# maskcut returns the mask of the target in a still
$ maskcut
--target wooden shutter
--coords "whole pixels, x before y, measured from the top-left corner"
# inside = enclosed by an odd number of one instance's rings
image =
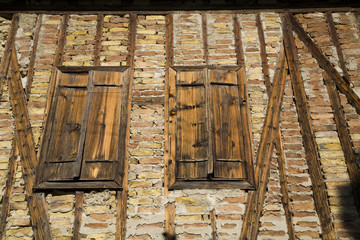
[[[206,111],[206,96],[205,85],[206,71],[202,69],[198,70],[186,71],[178,72],[175,79],[172,80],[176,82],[176,153],[177,179],[190,180],[199,180],[207,178],[209,161],[208,156],[208,131]]]
[[[230,70],[219,70],[209,70],[210,92],[210,99],[211,103],[210,108],[212,135],[212,148],[214,167],[213,177],[221,179],[242,179],[246,178],[246,163],[244,155],[244,147],[242,129],[243,123],[241,121],[240,105],[242,102],[239,96],[239,88],[236,71]]]

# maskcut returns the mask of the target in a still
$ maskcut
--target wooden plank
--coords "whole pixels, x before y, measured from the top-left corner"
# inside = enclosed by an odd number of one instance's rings
[[[295,40],[290,26],[292,15],[288,14],[284,14],[282,17],[282,25],[286,55],[292,83],[295,100],[302,136],[305,153],[312,185],[315,208],[319,217],[323,239],[335,239],[335,234],[331,216],[327,197],[326,188],[321,170],[318,150],[314,134],[310,120],[310,114],[307,99],[301,74],[301,72],[296,49]]]
[[[6,182],[4,191],[1,202],[2,202],[1,210],[0,215],[0,240],[4,240],[5,236],[5,230],[10,210],[10,203],[13,190],[13,188],[15,181],[15,177],[17,166],[17,161],[19,154],[18,150],[17,145],[14,138],[13,140],[12,147],[9,160],[8,171],[6,178]]]
[[[166,240],[174,240],[176,239],[175,230],[175,202],[170,202],[166,204],[165,209],[165,231],[164,235]]]
[[[15,119],[16,135],[16,139],[22,162],[22,170],[25,183],[25,190],[28,201],[28,205],[30,213],[30,217],[34,233],[36,239],[43,240],[49,240],[52,238],[50,228],[47,211],[45,198],[44,194],[33,194],[34,178],[34,174],[37,163],[32,131],[30,123],[28,110],[26,105],[25,94],[23,90],[20,76],[20,72],[15,49],[13,46],[11,61],[11,65],[9,73],[10,76],[9,87],[10,96],[13,113]]]
[[[360,33],[360,11],[357,11],[353,14],[355,14],[355,19],[358,29],[359,35]]]
[[[321,50],[317,47],[313,41],[304,30],[300,25],[292,14],[288,14],[287,19],[291,22],[292,28],[297,34],[299,38],[308,48],[312,55],[317,61],[320,66],[325,70],[329,77],[333,78],[340,92],[344,94],[347,98],[350,104],[355,107],[356,111],[360,114],[360,100],[358,96],[341,76],[335,68],[330,62],[324,55]]]
[[[233,29],[235,41],[235,49],[237,60],[237,65],[240,66],[244,66],[244,53],[242,43],[241,31],[240,24],[238,19],[237,14],[234,14],[233,21]]]
[[[6,79],[11,59],[12,51],[12,50],[15,43],[15,37],[18,29],[19,23],[19,14],[13,14],[13,16],[10,28],[5,46],[2,58],[1,57],[0,68],[0,97],[2,96],[3,90],[3,86]]]
[[[266,50],[266,46],[264,33],[262,24],[261,19],[261,15],[262,14],[258,13],[256,15],[256,24],[258,32],[260,47],[260,54],[262,63],[262,67],[265,81],[265,85],[268,93],[270,93],[271,89],[271,83],[269,69],[267,55]]]
[[[81,226],[83,209],[83,204],[84,192],[80,191],[76,191],[75,196],[75,211],[74,218],[73,235],[73,239],[76,240],[80,240],[81,238],[80,230]]]
[[[328,25],[331,39],[336,49],[339,60],[340,68],[342,69],[344,78],[348,84],[352,85],[354,84],[350,84],[351,82],[349,73],[347,69],[346,64],[345,58],[343,53],[335,25],[333,20],[332,13],[333,12],[326,12],[326,18]]]
[[[216,221],[216,213],[214,208],[212,211],[211,209],[209,216],[210,214],[210,218],[212,233],[212,240],[217,240],[217,236]]]
[[[204,12],[201,13],[202,23],[202,34],[203,48],[204,60],[205,64],[208,64],[209,60],[209,54],[208,39],[207,22],[207,14]]]
[[[335,85],[334,81],[325,74],[324,75],[324,81],[327,88],[329,97],[332,107],[334,115],[335,122],[337,127],[337,130],[344,155],[350,179],[355,203],[358,212],[360,215],[360,171],[359,166],[357,162],[356,157],[348,128],[343,107],[341,103],[340,97]]]
[[[97,23],[95,41],[94,58],[94,66],[100,66],[100,53],[101,45],[102,31],[103,27],[104,15],[103,14],[99,14],[97,17]]]
[[[30,59],[28,69],[27,78],[27,82],[26,86],[25,91],[27,98],[28,99],[29,99],[29,95],[31,92],[31,90],[33,79],[35,67],[36,55],[39,41],[39,37],[42,24],[43,14],[41,14],[37,16],[36,27],[34,34],[33,43],[32,54],[31,52]]]
[[[266,116],[257,156],[255,174],[255,179],[257,190],[249,192],[241,234],[241,239],[256,239],[258,233],[260,221],[270,172],[270,168],[275,142],[275,137],[276,131],[279,127],[280,112],[285,89],[286,74],[285,67],[285,55],[282,50],[279,57],[278,64],[279,68],[275,72],[271,94],[268,104]]]
[[[169,127],[171,120],[175,118],[175,114],[169,115],[169,112],[175,107],[170,105],[170,99],[169,95],[171,95],[169,81],[170,83],[170,75],[172,75],[172,78],[175,78],[175,73],[174,69],[170,68],[174,63],[174,53],[173,19],[173,15],[169,13],[166,17],[166,43],[165,47],[166,52],[165,75],[165,91],[164,114],[165,119],[164,134],[165,138],[164,164],[164,193],[165,197],[168,197],[169,187],[174,184],[175,180],[174,169],[176,163],[171,161],[172,157],[170,153],[171,146],[176,142],[171,143],[171,138],[169,134]],[[172,103],[175,104],[174,98],[172,95]],[[172,126],[175,124],[171,124]]]

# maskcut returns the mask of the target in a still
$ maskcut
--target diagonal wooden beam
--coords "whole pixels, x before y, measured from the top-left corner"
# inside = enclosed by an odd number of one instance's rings
[[[337,87],[340,91],[342,93],[346,96],[350,104],[355,107],[356,111],[360,114],[360,100],[356,93],[352,89],[347,82],[343,79],[339,73],[313,41],[308,35],[295,18],[291,13],[288,13],[287,16],[288,21],[291,23],[293,29],[296,33],[301,41],[305,44],[313,56],[328,75],[330,77],[335,81]]]
[[[324,77],[324,81],[327,88],[329,97],[332,107],[334,115],[335,122],[337,127],[337,130],[344,155],[350,179],[356,207],[359,215],[360,215],[360,169],[358,164],[356,158],[351,139],[348,129],[344,111],[341,102],[340,97],[335,85],[334,81],[325,74]]]
[[[3,85],[6,79],[12,53],[12,51],[15,41],[15,37],[18,29],[19,23],[19,14],[14,14],[12,20],[10,29],[6,43],[3,55],[0,64],[0,98],[2,95],[3,89]]]
[[[261,216],[270,171],[271,159],[272,159],[275,142],[275,137],[276,131],[279,126],[280,113],[285,87],[286,76],[285,65],[285,56],[284,51],[281,51],[277,69],[274,76],[273,85],[267,109],[264,125],[257,156],[255,173],[256,191],[252,191],[249,193],[240,239],[256,239],[258,234],[260,218]]]
[[[306,157],[307,164],[309,168],[309,172],[312,184],[314,201],[316,210],[319,217],[322,231],[323,239],[335,239],[335,234],[330,213],[325,184],[323,178],[320,165],[319,156],[314,134],[310,120],[310,115],[309,108],[302,78],[295,45],[295,41],[291,27],[289,24],[292,15],[286,14],[282,16],[282,25],[284,40],[286,56],[290,73],[295,100],[301,131]]]
[[[47,211],[45,198],[44,194],[39,193],[35,194],[33,191],[34,182],[35,178],[34,174],[37,163],[34,140],[33,139],[33,135],[30,123],[28,110],[26,104],[26,98],[22,86],[19,67],[16,55],[16,51],[13,47],[11,61],[9,72],[9,89],[12,109],[15,120],[16,136],[16,141],[19,151],[21,157],[23,177],[25,182],[25,190],[30,214],[30,218],[36,240],[49,240],[52,238],[50,228]]]

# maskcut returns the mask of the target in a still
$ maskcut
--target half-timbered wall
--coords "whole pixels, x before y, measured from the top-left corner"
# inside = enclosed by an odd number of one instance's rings
[[[123,192],[111,191],[50,191],[45,194],[47,217],[53,239],[61,240],[74,239],[119,239],[125,233],[127,239],[162,239],[166,228],[171,235],[173,223],[177,239],[239,239],[243,228],[251,213],[245,213],[249,202],[249,192],[239,189],[209,189],[167,190],[166,186],[167,130],[165,102],[167,67],[172,66],[195,66],[214,65],[243,67],[249,101],[251,135],[255,164],[258,154],[268,146],[261,143],[267,117],[271,115],[267,108],[272,95],[270,91],[278,86],[270,84],[279,74],[280,62],[284,60],[283,36],[287,25],[281,19],[281,13],[270,12],[248,13],[216,12],[176,12],[169,14],[145,14],[81,15],[19,14],[18,27],[15,38],[15,45],[20,71],[20,76],[27,100],[27,105],[35,148],[39,149],[44,126],[45,115],[49,112],[47,98],[53,74],[53,65],[77,66],[130,66],[133,76],[129,150],[127,154],[129,163],[128,174],[124,178],[128,183]],[[299,91],[285,71],[286,79],[279,120],[280,134],[275,133],[272,141],[275,146],[271,161],[268,180],[260,216],[258,239],[319,239],[325,236],[333,236],[338,239],[357,238],[360,234],[360,214],[356,208],[353,191],[343,144],[340,137],[328,89],[324,81],[324,71],[319,65],[312,52],[294,32],[300,75],[304,85],[309,119],[305,119],[311,128],[318,155],[321,189],[325,190],[326,197],[321,199],[314,197],[313,179],[301,130],[305,128],[295,101],[294,91]],[[360,45],[359,12],[310,12],[293,15],[305,31],[356,93],[360,96]],[[31,224],[22,166],[14,139],[14,124],[7,84],[5,80],[0,105],[0,201],[0,207],[4,208],[5,196],[9,204],[5,223],[0,221],[0,235],[5,239],[32,239],[35,235]],[[348,129],[355,156],[359,159],[360,149],[360,117],[343,93],[339,93],[347,125],[342,127]],[[326,227],[318,207],[321,201],[326,203],[334,236],[322,233]],[[8,21],[0,19],[0,40],[1,44],[10,26]],[[287,47],[285,68],[291,68]],[[0,43],[0,58],[4,52]],[[2,217],[7,211],[1,210]]]

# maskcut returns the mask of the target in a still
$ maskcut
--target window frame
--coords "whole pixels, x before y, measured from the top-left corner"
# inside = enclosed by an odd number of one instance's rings
[[[168,69],[168,75],[166,78],[165,86],[166,90],[165,97],[165,170],[166,186],[168,190],[183,189],[193,189],[197,188],[204,189],[221,189],[226,188],[230,189],[235,188],[251,190],[255,189],[253,158],[254,152],[252,144],[251,124],[249,102],[248,100],[247,85],[245,81],[245,72],[243,67],[234,66],[203,65],[205,66],[173,66]],[[206,71],[204,82],[204,86],[210,86],[209,74],[210,70],[223,70],[234,71],[237,77],[237,83],[240,102],[241,115],[239,116],[242,120],[241,129],[244,139],[242,148],[244,152],[243,154],[245,163],[246,173],[247,175],[245,179],[232,179],[228,180],[221,179],[218,180],[209,178],[205,180],[185,180],[177,178],[177,166],[176,153],[177,149],[176,142],[176,106],[177,102],[176,97],[176,74],[185,71]],[[207,111],[209,111],[210,100],[207,100],[206,104]],[[209,151],[208,157],[213,158],[213,154]],[[209,140],[215,134],[209,133]],[[207,87],[206,92],[211,91]],[[219,84],[222,85],[232,85],[230,84]],[[210,95],[210,92],[205,95]],[[205,120],[208,122],[211,120]]]

